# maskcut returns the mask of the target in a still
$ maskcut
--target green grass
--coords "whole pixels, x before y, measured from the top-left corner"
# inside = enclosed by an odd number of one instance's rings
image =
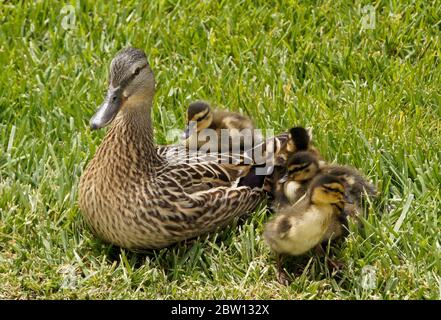
[[[435,2],[416,0],[411,3],[396,1],[375,1],[376,24],[373,30],[361,30],[361,8],[371,2],[334,1],[270,2],[262,1],[196,1],[155,1],[145,5],[129,0],[124,8],[118,0],[105,5],[87,1],[71,2],[75,9],[75,30],[63,30],[62,23],[65,14],[60,14],[63,5],[50,1],[24,2],[0,1],[0,184],[0,298],[165,298],[378,299],[439,299],[441,294],[441,106],[441,6]],[[331,274],[322,259],[310,254],[303,259],[293,259],[287,268],[295,269],[298,262],[306,265],[289,287],[280,286],[275,279],[274,257],[262,240],[263,225],[270,215],[265,206],[221,232],[195,241],[144,254],[134,253],[102,243],[87,229],[76,203],[78,180],[105,132],[90,132],[87,123],[105,93],[109,61],[117,51],[129,45],[145,49],[156,76],[158,87],[153,113],[156,142],[165,143],[168,128],[183,128],[185,107],[193,100],[202,99],[250,114],[260,127],[280,132],[294,125],[313,126],[315,142],[327,159],[358,167],[378,185],[380,197],[373,205],[363,231],[353,229],[347,240],[332,250],[347,266],[338,274]],[[362,289],[361,276],[365,265],[376,269],[375,289]]]

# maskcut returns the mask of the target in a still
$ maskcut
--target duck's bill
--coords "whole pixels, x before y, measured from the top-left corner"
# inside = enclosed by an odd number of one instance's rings
[[[116,90],[109,89],[105,101],[101,105],[90,121],[90,128],[93,130],[103,128],[108,125],[113,121],[120,109],[122,104],[122,99],[120,90],[116,89]]]
[[[354,199],[352,195],[347,192],[345,192],[344,197],[344,201],[348,204],[354,204]]]

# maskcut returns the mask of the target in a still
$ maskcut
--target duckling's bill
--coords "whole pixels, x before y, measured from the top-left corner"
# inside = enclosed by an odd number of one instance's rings
[[[188,125],[185,128],[181,136],[182,140],[186,140],[187,139],[192,135],[197,132],[197,122],[195,121],[190,121]]]

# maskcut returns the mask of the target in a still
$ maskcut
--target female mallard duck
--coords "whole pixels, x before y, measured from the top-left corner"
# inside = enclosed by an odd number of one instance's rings
[[[190,104],[187,110],[187,126],[184,132],[185,146],[193,150],[198,150],[203,147],[210,150],[224,152],[247,150],[260,141],[260,136],[255,135],[254,124],[250,118],[236,112],[232,112],[223,110],[212,110],[209,104],[203,101],[197,101]]]
[[[339,177],[327,174],[320,174],[314,178],[309,187],[305,198],[291,206],[286,206],[276,213],[275,217],[266,224],[263,235],[265,240],[272,250],[278,254],[277,262],[278,280],[285,283],[286,278],[281,265],[281,254],[296,255],[301,255],[320,244],[330,225],[333,220],[342,213],[345,199],[345,188],[343,183]]]
[[[253,210],[264,197],[264,192],[260,189],[247,186],[236,186],[237,180],[247,173],[243,166],[220,163],[216,157],[199,155],[186,157],[172,156],[177,151],[182,151],[179,146],[157,148],[154,143],[151,119],[151,110],[155,87],[154,76],[143,50],[128,48],[118,53],[111,63],[109,85],[105,100],[91,120],[90,125],[93,130],[111,125],[98,149],[82,175],[79,186],[79,206],[86,220],[96,234],[105,241],[127,248],[159,248],[212,231],[229,223],[233,218]]]

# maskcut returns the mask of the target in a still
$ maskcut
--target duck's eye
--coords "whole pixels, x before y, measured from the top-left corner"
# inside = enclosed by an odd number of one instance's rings
[[[134,74],[135,76],[139,75],[140,72],[142,68],[139,67],[135,69]]]

